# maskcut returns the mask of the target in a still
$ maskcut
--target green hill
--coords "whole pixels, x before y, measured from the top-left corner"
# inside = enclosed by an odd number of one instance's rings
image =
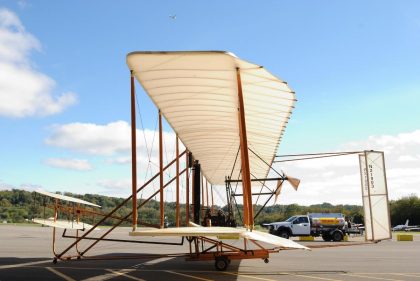
[[[13,189],[0,191],[0,222],[17,223],[28,221],[35,217],[51,217],[54,213],[48,208],[43,205],[53,204],[52,200],[33,192],[29,192],[24,190]],[[276,221],[282,221],[293,215],[300,214],[305,214],[309,212],[335,212],[342,213],[352,218],[354,223],[363,223],[363,214],[362,207],[357,205],[333,205],[328,203],[316,204],[318,205],[302,206],[296,204],[267,206],[256,219],[255,225]],[[408,218],[411,224],[420,224],[420,200],[417,196],[413,195],[395,201],[391,201],[391,217],[392,225],[403,224]],[[69,193],[64,193],[64,195],[76,197],[102,206],[101,211],[107,213],[125,199],[92,194],[81,195]],[[139,221],[157,224],[159,219],[159,204],[156,200],[151,200],[139,210]],[[175,202],[165,202],[165,215],[171,225],[175,220]],[[131,201],[130,201],[115,214],[122,217],[131,211]],[[185,205],[180,203],[181,217],[181,222],[185,221]],[[87,217],[82,220],[89,223],[99,220],[98,218]],[[215,209],[227,210],[227,206],[215,206]],[[255,212],[260,209],[260,204],[253,207]],[[114,220],[109,220],[104,224],[112,224]],[[243,206],[239,205],[237,209],[241,210]],[[237,211],[236,207],[233,208]]]

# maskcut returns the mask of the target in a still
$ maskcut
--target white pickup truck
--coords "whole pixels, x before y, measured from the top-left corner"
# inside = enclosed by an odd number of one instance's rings
[[[269,228],[270,233],[287,239],[292,236],[321,236],[326,241],[342,241],[346,233],[348,233],[348,227],[343,214],[337,213],[314,213],[306,215],[299,215],[293,216],[283,222],[275,222],[263,225]]]

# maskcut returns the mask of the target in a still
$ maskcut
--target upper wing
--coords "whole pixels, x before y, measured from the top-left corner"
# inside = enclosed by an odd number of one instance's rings
[[[61,200],[77,203],[91,206],[98,207],[102,207],[98,205],[81,199],[63,195],[53,193],[41,190],[37,190],[34,192],[36,192],[43,195]]]
[[[237,156],[240,143],[238,119],[238,88],[237,69],[240,70],[241,82],[243,94],[248,145],[254,153],[249,154],[250,170],[256,178],[266,178],[270,166],[262,164],[261,159],[266,163],[271,164],[295,103],[295,95],[287,83],[274,76],[263,67],[240,59],[231,53],[219,51],[197,51],[193,52],[134,52],[127,55],[127,63],[130,69],[186,147],[201,164],[202,172],[211,184],[224,184],[226,174],[238,175],[241,167],[240,162],[241,155]]]
[[[280,247],[285,248],[306,249],[310,249],[293,241],[275,236],[270,234],[257,231],[249,231],[245,229],[234,228],[228,227],[179,227],[177,228],[153,229],[144,229],[130,232],[130,236],[205,236],[228,237],[231,239],[236,237],[241,238],[249,239],[271,244]]]

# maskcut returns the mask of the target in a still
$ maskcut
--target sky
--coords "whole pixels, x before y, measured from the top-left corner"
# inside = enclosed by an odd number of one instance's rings
[[[298,100],[277,154],[290,154],[373,149],[385,152],[389,194],[391,200],[412,194],[420,195],[420,18],[418,1],[255,1],[126,1],[71,1],[0,1],[0,189],[22,188],[30,190],[40,188],[51,191],[66,191],[76,193],[97,193],[110,196],[124,196],[130,194],[131,184],[130,149],[129,70],[124,60],[130,51],[222,50],[229,51],[246,60],[263,66],[275,75],[286,81],[295,92]],[[361,204],[360,181],[357,156],[278,164],[274,167],[302,180],[298,192],[286,186],[278,202],[283,204],[296,203],[304,205],[328,202],[335,204]],[[139,164],[140,183],[157,171],[156,109],[137,83],[138,112]],[[174,132],[164,123],[165,161],[174,157]],[[225,187],[216,187],[216,202],[221,203]],[[172,186],[165,196],[169,202],[175,199]]]

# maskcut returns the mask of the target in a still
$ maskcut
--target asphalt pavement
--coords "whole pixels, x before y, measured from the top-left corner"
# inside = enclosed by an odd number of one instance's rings
[[[107,260],[82,260],[60,261],[56,264],[52,264],[52,229],[48,227],[26,226],[0,225],[0,280],[142,280],[311,280],[420,280],[420,234],[414,234],[414,242],[398,242],[394,239],[372,244],[365,244],[362,237],[351,237],[349,242],[335,243],[318,240],[311,242],[298,242],[313,248],[313,251],[297,250],[289,250],[271,254],[268,264],[259,259],[232,261],[226,271],[215,271],[214,262],[209,261],[187,262],[184,257],[168,257],[163,255],[188,253],[188,243],[178,246],[108,242],[100,242],[86,254],[96,257],[112,257],[119,256],[119,259]],[[129,228],[118,228],[110,238],[133,239],[128,236]],[[57,252],[73,241],[68,238],[60,238],[57,244]],[[149,241],[180,242],[180,238],[150,238]],[[92,241],[84,241],[79,248],[84,250]],[[233,245],[241,246],[242,241],[231,241]],[[93,235],[100,236],[100,230]],[[63,233],[59,232],[57,238]]]

